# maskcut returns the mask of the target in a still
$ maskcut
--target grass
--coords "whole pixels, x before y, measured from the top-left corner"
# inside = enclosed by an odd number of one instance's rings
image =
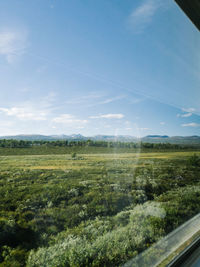
[[[63,266],[117,266],[129,259],[149,246],[154,242],[192,216],[200,209],[198,192],[194,191],[191,187],[199,188],[199,169],[188,165],[188,159],[193,155],[194,151],[179,151],[141,152],[132,150],[127,153],[124,149],[111,151],[92,147],[88,154],[84,147],[76,150],[81,152],[73,160],[70,149],[67,153],[63,153],[65,149],[55,148],[56,153],[52,154],[53,150],[39,149],[39,154],[35,154],[38,148],[34,150],[28,149],[0,149],[0,256],[0,266],[25,266],[27,261],[29,266],[44,266],[45,260],[51,264],[51,255],[56,265],[58,254],[52,255],[52,250],[57,247],[62,249],[59,256]],[[145,210],[155,209],[154,203],[160,204],[158,209],[167,211],[164,219],[145,215]],[[188,205],[188,210],[184,207],[186,201]],[[195,150],[196,154],[200,156],[200,152]],[[111,250],[109,254],[106,246]],[[83,246],[88,251],[83,251]],[[63,246],[67,249],[62,251]]]
[[[149,159],[179,159],[185,157],[189,157],[193,155],[194,151],[189,151],[183,152],[166,152],[154,153],[156,152],[148,153],[132,153],[110,154],[81,154],[81,157],[74,160],[72,159],[70,154],[50,155],[22,155],[18,156],[14,155],[10,156],[0,156],[0,163],[1,169],[7,168],[24,169],[24,170],[29,169],[76,169],[89,168],[103,166],[116,165],[116,168],[121,168],[125,162],[126,167],[132,167],[145,165],[142,161],[143,160],[147,161]],[[195,152],[199,156],[200,152]]]

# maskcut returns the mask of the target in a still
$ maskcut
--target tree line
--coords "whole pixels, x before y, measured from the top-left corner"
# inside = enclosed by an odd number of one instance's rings
[[[142,149],[153,149],[157,150],[162,149],[189,149],[194,148],[194,147],[193,145],[185,144],[181,144],[159,143],[137,142],[129,142],[111,141],[107,141],[85,140],[76,141],[68,140],[58,140],[54,141],[40,140],[35,141],[23,140],[7,139],[3,139],[1,140],[0,141],[0,147],[3,148],[28,148],[36,146],[57,147],[98,147],[115,148]],[[198,145],[199,146],[195,146],[199,148],[200,146]]]

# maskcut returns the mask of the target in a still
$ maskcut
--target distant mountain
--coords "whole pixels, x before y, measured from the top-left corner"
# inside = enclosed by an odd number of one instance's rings
[[[146,136],[146,138],[169,138],[169,136],[165,135],[150,135]]]
[[[131,142],[137,142],[160,143],[183,144],[194,144],[192,145],[199,144],[200,146],[200,136],[174,136],[170,137],[166,135],[149,135],[141,138],[133,137],[135,136],[123,135],[116,135],[118,136],[110,135],[99,135],[87,137],[80,134],[73,134],[71,135],[48,135],[50,136],[44,135],[21,135],[5,136],[1,136],[0,139],[9,139],[22,140],[37,141],[42,140],[46,141],[67,140],[79,141],[84,140],[106,141],[110,141]]]
[[[141,138],[142,143],[143,142],[156,143],[163,143],[180,144],[192,144],[190,145],[200,144],[200,136],[174,136],[170,137],[166,135],[160,136],[162,135],[151,135]]]
[[[138,142],[139,140],[139,138],[127,135],[119,135],[115,136],[109,135],[95,135],[97,136],[89,137],[89,139],[99,141],[114,141],[129,142]]]
[[[12,136],[1,136],[0,139],[6,139],[11,140],[9,139],[22,140],[34,141],[43,140],[53,140],[55,139],[51,136],[39,135],[14,135]]]
[[[9,139],[7,140],[13,139],[18,140],[35,141],[41,141],[39,140],[48,141],[65,140],[88,140],[88,137],[85,137],[79,134],[69,135],[47,135],[49,136],[43,135],[36,135],[32,134],[34,135],[22,135],[4,136],[0,136],[0,139]]]

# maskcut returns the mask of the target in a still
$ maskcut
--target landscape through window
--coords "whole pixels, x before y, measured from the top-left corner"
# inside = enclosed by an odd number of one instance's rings
[[[200,212],[200,108],[199,104],[200,94],[200,33],[173,0],[142,0],[128,1],[96,0],[29,0],[8,0],[0,2],[0,83],[1,87],[0,110],[0,266],[57,267],[64,266],[122,266],[161,240]]]

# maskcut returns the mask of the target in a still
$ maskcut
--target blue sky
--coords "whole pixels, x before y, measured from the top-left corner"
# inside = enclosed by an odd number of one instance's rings
[[[171,0],[83,0],[2,0],[0,6],[0,135],[27,134],[70,134],[79,133],[89,136],[99,134],[120,134],[138,136],[144,136],[150,134],[185,135],[199,135],[200,129],[200,49],[200,34],[175,3]]]

